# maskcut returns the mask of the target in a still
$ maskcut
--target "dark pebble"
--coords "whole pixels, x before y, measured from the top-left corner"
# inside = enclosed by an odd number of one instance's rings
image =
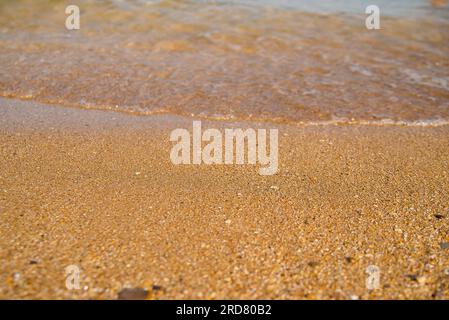
[[[449,249],[449,243],[447,242],[442,242],[439,244],[441,249]]]
[[[121,300],[143,300],[147,297],[148,293],[148,291],[144,289],[140,288],[125,288],[120,291],[118,295],[118,299]]]
[[[407,275],[406,276],[406,277],[413,281],[417,282],[417,275],[411,274]]]

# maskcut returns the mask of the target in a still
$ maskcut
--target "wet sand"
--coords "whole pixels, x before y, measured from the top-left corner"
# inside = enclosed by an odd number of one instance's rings
[[[165,113],[209,119],[289,123],[325,121],[449,121],[449,8],[435,8],[426,0],[383,1],[381,29],[373,31],[365,28],[365,7],[361,1],[326,1],[327,5],[343,6],[332,13],[306,12],[299,9],[319,7],[321,2],[295,1],[303,6],[297,9],[274,5],[277,1],[249,1],[255,5],[245,5],[245,1],[106,1],[84,0],[78,2],[82,13],[81,29],[73,32],[64,28],[66,0],[46,1],[23,0],[0,3],[0,96],[70,106],[119,111],[144,115]],[[396,16],[395,6],[403,8],[404,15]],[[358,5],[350,10],[344,3],[349,3]]]
[[[323,126],[278,126],[280,137],[280,172],[273,176],[260,176],[254,166],[174,166],[170,161],[169,131],[178,127],[191,128],[192,119],[168,116],[131,116],[113,112],[74,109],[3,99],[0,106],[0,299],[26,298],[49,299],[72,298],[115,299],[123,288],[146,288],[149,299],[242,299],[351,299],[394,298],[449,299],[449,127],[331,125]],[[65,267],[76,264],[81,268],[80,290],[66,290]],[[365,283],[369,264],[378,266],[381,273],[379,290],[367,290]],[[204,122],[204,126],[217,127],[258,125],[253,123],[214,122]]]

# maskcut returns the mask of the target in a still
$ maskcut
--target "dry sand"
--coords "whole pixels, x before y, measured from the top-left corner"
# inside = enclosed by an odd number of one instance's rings
[[[138,117],[111,112],[70,109],[2,99],[0,108],[0,298],[76,298],[115,299],[122,288],[146,288],[149,299],[196,298],[303,299],[398,298],[449,299],[449,127],[355,126],[278,126],[280,134],[280,172],[274,176],[259,176],[254,166],[174,166],[170,161],[169,131],[177,127],[191,128],[191,119],[166,116]],[[81,290],[68,290],[65,286],[65,267],[77,264],[81,269]],[[365,285],[368,265],[379,266],[381,273],[379,290],[368,290]],[[256,126],[250,123],[204,122],[204,126]]]

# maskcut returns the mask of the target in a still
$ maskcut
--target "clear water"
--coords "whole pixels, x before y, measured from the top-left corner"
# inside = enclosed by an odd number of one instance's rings
[[[448,5],[443,1],[394,0],[388,1],[305,1],[272,0],[250,1],[145,1],[141,0],[65,1],[0,1],[0,95],[78,107],[114,110],[144,115],[166,113],[209,118],[301,123],[329,121],[377,121],[381,123],[444,123],[449,121],[449,33]],[[378,4],[381,10],[381,30],[366,30],[364,8],[372,2]],[[65,30],[65,5],[78,4],[81,10],[81,31]]]

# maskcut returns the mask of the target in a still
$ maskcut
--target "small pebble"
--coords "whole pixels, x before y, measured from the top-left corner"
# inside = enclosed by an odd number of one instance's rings
[[[439,244],[441,249],[449,249],[449,243],[447,242],[442,242]]]
[[[418,279],[417,275],[411,274],[407,275],[406,276],[406,277],[413,281],[418,281]]]
[[[425,285],[427,281],[427,277],[425,276],[421,276],[417,278],[417,282],[422,286]]]
[[[13,278],[14,282],[18,282],[19,281],[21,277],[20,273],[16,272],[13,274]]]
[[[148,293],[148,291],[144,289],[140,288],[125,288],[120,291],[118,295],[118,299],[121,300],[143,300],[147,297]]]

